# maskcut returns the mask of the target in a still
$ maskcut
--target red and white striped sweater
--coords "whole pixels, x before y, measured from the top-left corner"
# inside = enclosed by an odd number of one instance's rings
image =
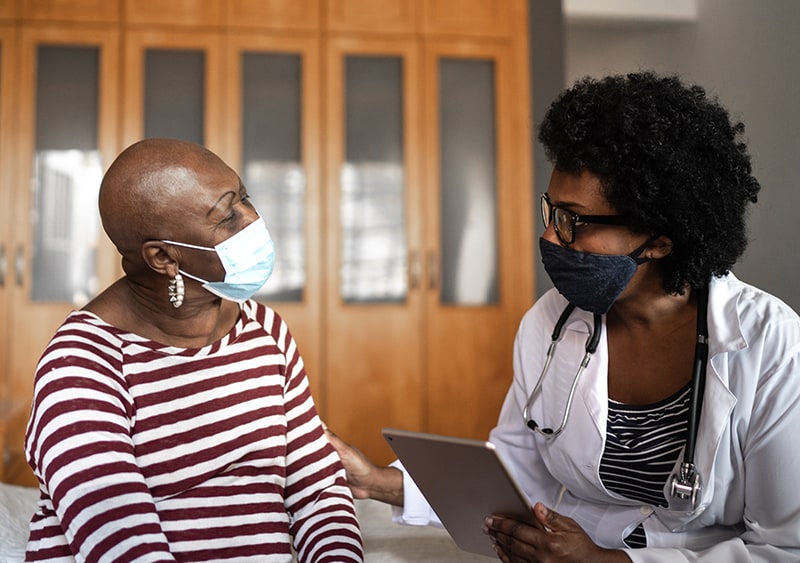
[[[28,561],[291,561],[292,537],[299,562],[362,561],[363,549],[352,500],[339,459],[326,438],[311,397],[300,354],[284,321],[269,308],[250,300],[241,306],[242,315],[233,330],[219,341],[197,350],[169,347],[115,328],[89,312],[72,312],[57,331],[37,367],[32,414],[25,439],[28,460],[41,485],[42,499],[32,521],[27,557]]]

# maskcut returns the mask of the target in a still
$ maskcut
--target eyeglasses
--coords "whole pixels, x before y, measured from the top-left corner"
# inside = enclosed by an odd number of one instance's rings
[[[573,244],[575,237],[575,226],[582,224],[592,224],[625,225],[624,218],[618,215],[579,215],[561,207],[556,206],[549,200],[548,195],[545,193],[541,195],[541,213],[545,228],[548,228],[551,223],[553,223],[556,234],[561,242],[566,245]]]

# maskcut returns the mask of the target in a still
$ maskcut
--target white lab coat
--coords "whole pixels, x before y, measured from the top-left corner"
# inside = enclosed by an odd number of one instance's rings
[[[704,484],[698,509],[689,513],[641,504],[604,489],[597,470],[605,444],[607,412],[607,343],[604,329],[599,346],[578,384],[568,424],[560,435],[550,440],[532,432],[523,424],[522,409],[539,376],[555,323],[567,303],[554,289],[544,295],[522,319],[515,342],[514,378],[491,438],[533,504],[537,500],[576,520],[599,546],[625,548],[622,539],[642,522],[647,534],[648,548],[625,550],[635,563],[699,561],[732,563],[753,561],[800,562],[800,317],[779,299],[739,281],[732,274],[713,280],[710,289],[708,314],[710,358],[696,450],[695,462]],[[576,309],[569,320],[538,399],[531,406],[531,417],[542,426],[556,427],[560,423],[568,391],[583,354],[592,315]],[[408,477],[404,513],[395,512],[395,520],[418,524],[436,520]]]

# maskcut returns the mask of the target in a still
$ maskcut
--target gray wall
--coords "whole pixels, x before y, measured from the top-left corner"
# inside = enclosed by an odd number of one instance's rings
[[[533,132],[534,138],[533,147],[534,233],[535,241],[534,248],[535,282],[536,297],[542,295],[552,285],[538,257],[538,239],[543,229],[540,219],[539,202],[539,194],[546,190],[552,169],[545,155],[542,145],[536,140],[537,128],[550,104],[563,88],[565,83],[564,32],[564,24],[561,0],[529,0],[529,51],[531,84]]]
[[[608,73],[647,69],[681,74],[687,81],[699,84],[718,97],[734,116],[745,123],[746,135],[753,159],[755,174],[763,186],[759,201],[750,214],[749,228],[751,241],[745,255],[734,269],[737,276],[780,297],[796,310],[800,311],[800,192],[797,179],[800,156],[800,77],[797,72],[800,65],[800,2],[793,0],[698,0],[699,13],[697,22],[660,24],[566,23],[564,37],[565,79],[567,84],[584,75],[600,76]],[[537,294],[546,287],[539,276]],[[539,184],[535,188],[539,192],[547,186]]]

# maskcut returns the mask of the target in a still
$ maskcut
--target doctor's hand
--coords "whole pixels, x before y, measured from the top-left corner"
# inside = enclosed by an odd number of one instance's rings
[[[325,426],[325,431],[329,441],[339,455],[345,470],[349,487],[355,499],[373,499],[397,506],[402,506],[404,498],[403,489],[403,474],[399,469],[392,467],[378,467],[359,450],[353,446],[345,442]]]
[[[526,562],[541,563],[575,563],[591,561],[597,563],[630,563],[630,559],[623,551],[605,549],[596,545],[579,525],[573,520],[547,508],[540,502],[534,506],[535,523],[530,524],[497,515],[487,517],[484,530],[489,536],[500,559],[506,563]]]

